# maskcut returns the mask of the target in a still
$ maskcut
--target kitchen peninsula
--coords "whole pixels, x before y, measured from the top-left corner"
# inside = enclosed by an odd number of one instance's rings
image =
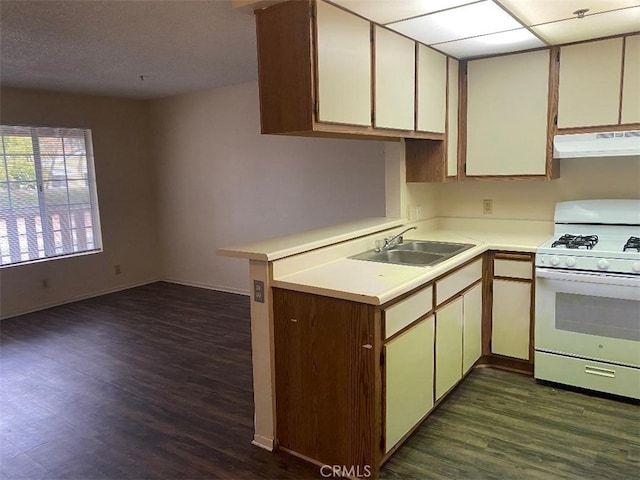
[[[532,373],[531,313],[533,253],[538,245],[549,238],[551,223],[498,220],[469,222],[453,219],[435,218],[410,224],[402,219],[374,218],[276,239],[217,250],[218,254],[250,260],[252,346],[255,411],[254,444],[270,450],[278,448],[319,464],[367,467],[375,478],[380,466],[476,364],[491,365]],[[374,248],[377,240],[393,237],[412,225],[418,228],[405,233],[405,239],[472,244],[470,248],[434,266],[409,266],[347,258]],[[509,315],[520,315],[520,320],[492,328],[492,286],[495,264],[500,277],[525,295],[499,301],[509,306]],[[494,345],[520,346],[515,350],[499,351]],[[500,323],[501,312],[495,312],[495,321]]]

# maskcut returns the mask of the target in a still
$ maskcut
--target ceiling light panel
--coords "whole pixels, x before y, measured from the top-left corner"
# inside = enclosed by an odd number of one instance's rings
[[[499,0],[502,5],[516,16],[521,21],[527,25],[534,25],[572,18],[576,16],[572,13],[577,10],[588,8],[588,14],[592,14],[629,7],[640,6],[640,0],[528,0]]]
[[[379,24],[384,24],[418,16],[475,2],[479,0],[331,0],[331,2],[360,15]]]
[[[632,32],[637,31],[640,24],[640,7],[635,7],[591,15],[587,14],[584,18],[574,18],[562,21],[531,27],[535,32],[551,44],[559,44],[579,41]]]
[[[387,25],[389,28],[429,45],[509,30],[513,30],[522,27],[515,19],[492,1],[483,1],[452,9]]]
[[[514,30],[449,42],[436,45],[435,47],[442,52],[457,58],[466,58],[504,53],[512,52],[541,47],[545,44],[524,27]]]

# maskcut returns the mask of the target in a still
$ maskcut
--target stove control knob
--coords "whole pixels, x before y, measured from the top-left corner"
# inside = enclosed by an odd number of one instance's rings
[[[597,265],[599,269],[604,270],[608,269],[609,267],[609,263],[607,260],[603,259],[602,259],[598,261]]]
[[[566,260],[566,266],[569,267],[574,267],[576,264],[576,258],[574,257],[568,257]]]
[[[637,261],[632,264],[632,270],[635,272],[640,272],[640,261]]]
[[[554,266],[555,266],[559,265],[560,261],[560,258],[557,256],[552,256],[550,260],[551,265]]]

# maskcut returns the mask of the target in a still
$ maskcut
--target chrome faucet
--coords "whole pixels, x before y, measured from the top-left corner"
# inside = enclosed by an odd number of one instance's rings
[[[417,226],[407,228],[398,234],[392,237],[385,238],[383,245],[380,249],[381,251],[385,251],[390,249],[399,244],[403,244],[403,235],[408,231],[417,229]]]

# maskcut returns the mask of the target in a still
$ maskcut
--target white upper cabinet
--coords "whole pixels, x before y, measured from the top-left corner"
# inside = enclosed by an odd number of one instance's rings
[[[466,176],[476,176],[546,175],[546,158],[550,52],[546,49],[533,52],[469,61],[467,75],[467,141]]]
[[[433,132],[444,133],[445,129],[447,74],[447,61],[446,56],[421,44],[418,44],[417,71],[417,130]]]
[[[446,164],[446,175],[450,177],[456,177],[458,172],[458,127],[459,93],[458,94],[459,82],[458,78],[459,70],[459,62],[452,58],[448,58],[448,98],[447,121],[447,135],[446,139],[447,145]]]
[[[317,1],[317,59],[318,121],[327,122],[371,126],[371,57],[370,22],[324,2]]]
[[[567,46],[560,49],[560,61],[558,107],[558,128],[584,127],[606,125],[617,125],[619,113],[623,38],[618,38]],[[638,83],[633,88],[638,89]]]
[[[414,130],[415,116],[415,42],[409,39],[384,28],[376,26],[374,39],[375,51],[375,127],[407,130]]]
[[[640,122],[640,35],[629,36],[625,38],[624,59],[624,77],[622,97],[622,108],[621,117],[622,123],[635,123]]]

